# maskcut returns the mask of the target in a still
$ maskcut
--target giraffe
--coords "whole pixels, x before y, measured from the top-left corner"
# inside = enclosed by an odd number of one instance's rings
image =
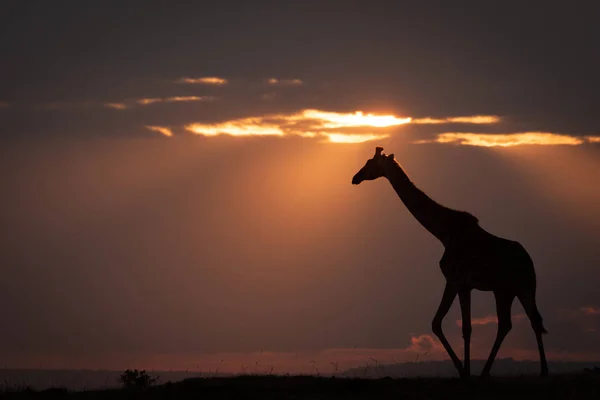
[[[482,376],[489,376],[491,368],[502,342],[512,327],[511,308],[515,298],[519,299],[530,321],[537,340],[541,367],[541,376],[548,376],[548,370],[542,338],[542,334],[546,334],[536,303],[536,277],[533,262],[525,249],[520,243],[493,235],[479,226],[478,219],[469,213],[444,207],[429,197],[414,184],[392,154],[384,155],[382,147],[376,147],[375,154],[352,178],[352,184],[357,185],[366,180],[374,180],[381,177],[387,178],[405,206],[421,225],[443,244],[445,249],[439,264],[446,281],[445,287],[440,304],[432,322],[432,331],[437,336],[462,378],[470,377],[471,299],[471,290],[476,289],[482,291],[492,291],[495,297],[498,322],[497,335],[490,354],[483,368]],[[442,331],[442,321],[448,312],[457,295],[458,296],[462,315],[462,334],[464,341],[464,364],[459,360]]]

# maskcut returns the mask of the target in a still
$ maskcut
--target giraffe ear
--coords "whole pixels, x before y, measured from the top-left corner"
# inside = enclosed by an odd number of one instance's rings
[[[389,157],[387,158],[393,160],[394,158],[394,154],[392,154],[394,153],[390,154],[386,157]]]

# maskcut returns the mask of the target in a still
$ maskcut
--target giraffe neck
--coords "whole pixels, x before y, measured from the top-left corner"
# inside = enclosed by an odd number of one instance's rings
[[[423,227],[439,240],[446,246],[454,239],[457,234],[464,234],[466,228],[479,226],[477,218],[468,213],[461,211],[453,210],[441,205],[430,198],[413,183],[399,164],[394,160],[389,160],[386,164],[385,171],[385,175],[400,198],[409,211]]]

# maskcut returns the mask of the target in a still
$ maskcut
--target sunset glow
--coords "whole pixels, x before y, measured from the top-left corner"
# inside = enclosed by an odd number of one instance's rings
[[[318,7],[305,1],[181,2],[172,7],[117,1],[103,8],[89,1],[14,1],[2,9],[0,81],[0,160],[2,175],[0,312],[7,318],[0,332],[0,392],[73,393],[93,391],[101,397],[155,394],[224,397],[363,397],[499,397],[558,394],[585,399],[596,388],[584,368],[600,367],[600,180],[599,53],[591,47],[600,40],[599,0],[552,4],[481,1],[441,8],[425,2],[336,2]],[[128,369],[159,380],[131,379]]]
[[[531,132],[504,134],[462,133],[448,132],[439,134],[435,139],[429,140],[416,141],[415,143],[451,143],[461,145],[488,147],[507,147],[523,145],[579,145],[585,142],[583,139],[577,137],[559,134],[544,132]]]

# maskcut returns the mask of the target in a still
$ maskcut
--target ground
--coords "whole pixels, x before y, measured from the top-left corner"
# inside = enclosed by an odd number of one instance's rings
[[[484,379],[475,376],[467,382],[456,379],[428,378],[418,379],[394,379],[390,378],[368,379],[335,378],[300,376],[243,376],[228,378],[195,378],[173,383],[168,383],[141,390],[111,390],[76,392],[67,392],[56,388],[40,392],[24,391],[3,393],[1,397],[19,399],[44,397],[49,398],[92,399],[128,399],[135,398],[164,399],[315,399],[460,399],[600,399],[600,373],[585,373],[573,375],[558,375],[547,378],[529,377],[496,378]]]

